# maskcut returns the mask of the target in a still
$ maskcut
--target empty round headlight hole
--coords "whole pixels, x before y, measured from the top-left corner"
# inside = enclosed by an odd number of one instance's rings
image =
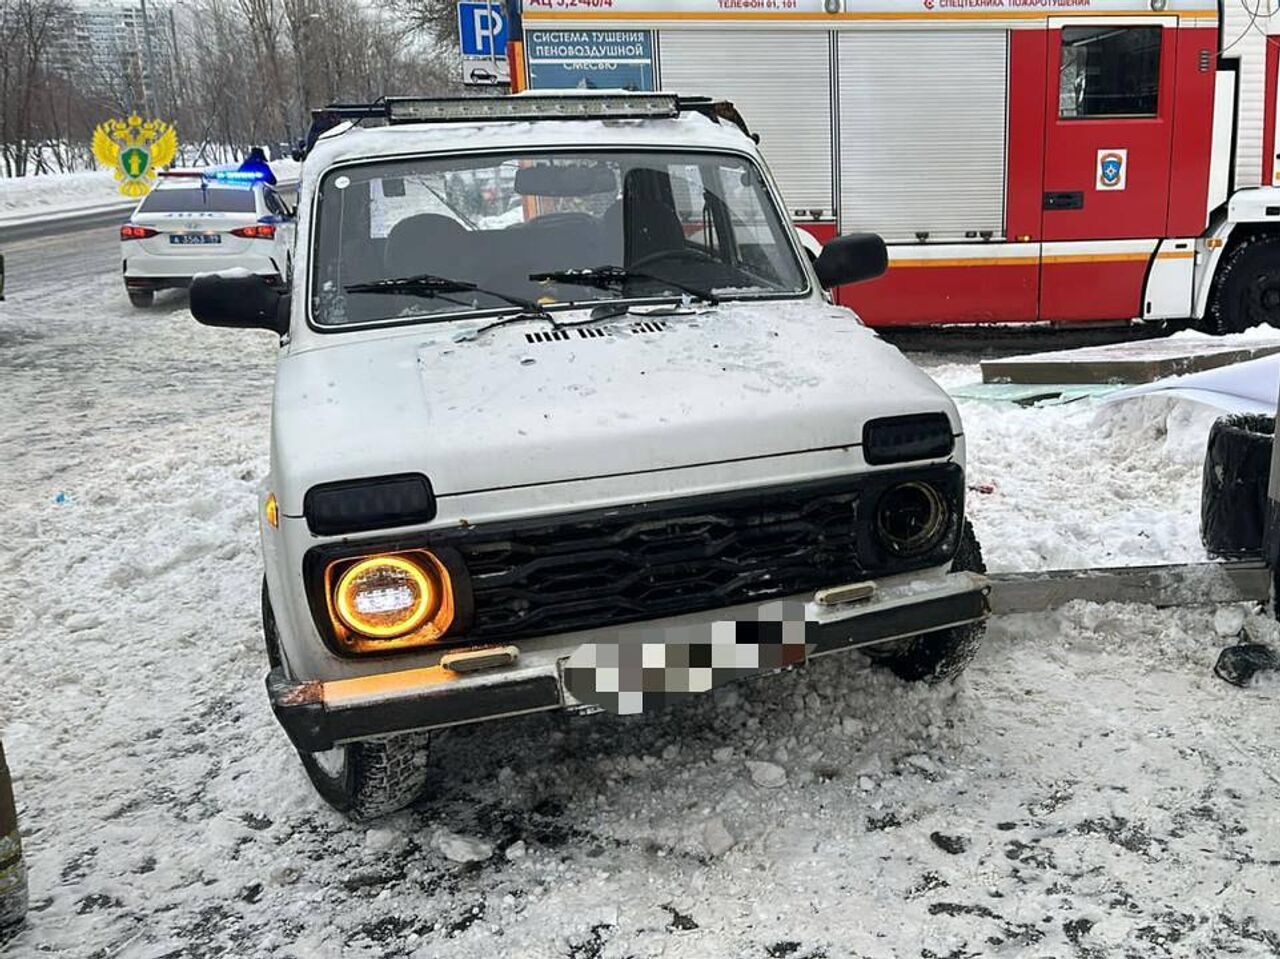
[[[935,547],[946,532],[949,510],[938,490],[926,482],[909,481],[892,486],[881,495],[875,510],[875,529],[883,545],[897,555],[919,555]]]

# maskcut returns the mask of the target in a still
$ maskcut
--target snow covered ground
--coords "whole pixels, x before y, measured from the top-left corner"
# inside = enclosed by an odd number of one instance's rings
[[[977,662],[957,688],[915,688],[839,657],[649,717],[536,718],[439,735],[433,755],[437,784],[426,802],[372,827],[351,826],[316,799],[266,706],[256,600],[260,572],[253,515],[255,488],[265,469],[273,343],[269,335],[201,329],[172,294],[150,311],[132,311],[120,285],[112,230],[9,247],[9,301],[0,306],[0,662],[0,730],[13,772],[32,877],[33,913],[0,949],[7,956],[158,957],[671,957],[1274,956],[1280,954],[1280,759],[1275,732],[1280,683],[1239,691],[1211,677],[1213,658],[1250,612],[1077,605],[1053,615],[997,619]],[[972,484],[971,511],[993,568],[1196,560],[1200,456],[1211,415],[1163,400],[1105,407],[1086,402],[1040,409],[965,401]],[[976,381],[976,366],[918,356],[946,384]]]

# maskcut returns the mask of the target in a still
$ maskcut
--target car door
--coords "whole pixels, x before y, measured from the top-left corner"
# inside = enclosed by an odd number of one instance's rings
[[[287,282],[291,279],[292,259],[292,251],[296,230],[296,218],[294,213],[275,190],[264,185],[263,192],[263,201],[276,226],[275,249],[274,257],[284,273]]]

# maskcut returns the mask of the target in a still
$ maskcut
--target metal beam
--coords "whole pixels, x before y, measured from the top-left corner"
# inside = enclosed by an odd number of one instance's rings
[[[1037,612],[1056,608],[1074,600],[1136,603],[1162,607],[1244,602],[1266,602],[1270,594],[1271,572],[1260,559],[1137,567],[1101,568],[990,574],[992,614]]]

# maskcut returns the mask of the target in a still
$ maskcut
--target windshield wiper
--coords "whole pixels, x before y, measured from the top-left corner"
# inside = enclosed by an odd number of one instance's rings
[[[451,293],[474,292],[484,294],[504,301],[532,315],[546,316],[548,312],[534,301],[483,287],[468,281],[452,279],[425,273],[406,277],[378,279],[374,281],[350,284],[344,287],[345,291],[351,293],[395,294],[400,293],[417,296],[449,298],[445,295]]]
[[[530,274],[529,279],[536,282],[546,282],[567,283],[605,290],[621,289],[629,282],[638,280],[664,284],[711,305],[718,305],[720,301],[712,292],[651,273],[627,269],[616,265],[609,265],[592,268],[570,269],[547,271]]]

